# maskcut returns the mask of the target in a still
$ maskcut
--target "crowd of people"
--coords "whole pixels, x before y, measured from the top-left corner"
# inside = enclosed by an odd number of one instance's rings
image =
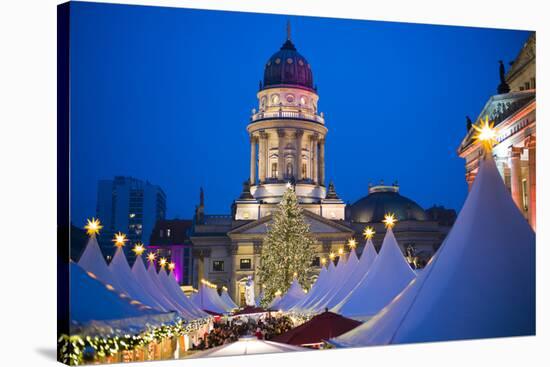
[[[242,336],[255,336],[259,339],[263,339],[268,340],[289,330],[293,327],[293,322],[289,317],[285,316],[274,317],[268,314],[265,318],[256,320],[252,318],[235,318],[229,321],[225,322],[220,321],[213,324],[213,328],[210,332],[206,332],[203,337],[199,338],[197,343],[193,345],[193,350],[203,350],[237,341]]]

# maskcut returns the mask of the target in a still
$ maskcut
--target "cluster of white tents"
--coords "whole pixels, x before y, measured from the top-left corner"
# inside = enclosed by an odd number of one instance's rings
[[[522,335],[532,335],[535,331],[535,234],[516,207],[499,174],[493,159],[489,157],[483,161],[471,191],[451,231],[438,251],[423,270],[416,273],[405,260],[392,231],[389,227],[378,255],[369,239],[359,260],[353,248],[346,260],[343,256],[336,266],[331,260],[328,268],[323,267],[318,278],[309,293],[299,297],[295,283],[287,293],[273,302],[273,306],[283,310],[305,314],[315,314],[327,309],[366,323],[330,342],[337,346],[355,346]]]
[[[168,274],[163,266],[157,273],[155,262],[151,261],[147,269],[141,255],[136,256],[134,264],[130,267],[122,247],[117,248],[114,257],[108,265],[102,254],[95,235],[91,235],[84,251],[77,264],[71,262],[71,289],[75,289],[71,294],[71,314],[72,324],[80,327],[92,323],[120,323],[121,318],[133,318],[136,311],[147,316],[151,314],[160,315],[172,314],[187,321],[207,318],[211,315],[205,311],[223,314],[237,307],[232,301],[226,291],[220,296],[215,289],[202,287],[192,300],[186,296],[178,284],[172,270]],[[134,308],[134,313],[127,311]]]

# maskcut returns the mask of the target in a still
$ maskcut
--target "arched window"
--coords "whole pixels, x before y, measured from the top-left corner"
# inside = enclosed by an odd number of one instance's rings
[[[273,162],[275,163],[272,163],[271,170],[271,176],[272,178],[276,178],[278,176],[277,167],[277,163]]]
[[[306,163],[302,163],[302,177],[303,179],[307,178],[307,165]]]
[[[290,163],[287,163],[286,169],[286,173],[287,177],[291,177],[293,174],[293,167],[292,163],[288,162]]]

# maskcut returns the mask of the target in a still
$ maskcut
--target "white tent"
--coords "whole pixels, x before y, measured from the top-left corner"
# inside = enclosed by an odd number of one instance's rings
[[[239,308],[237,304],[232,300],[228,293],[226,288],[222,288],[222,292],[221,297],[222,301],[227,305],[229,310],[235,309]]]
[[[185,294],[182,290],[177,282],[177,281],[173,272],[172,270],[168,276],[168,287],[173,290],[174,293],[178,295],[178,297],[183,296],[181,297],[185,297],[185,301],[193,308],[194,312],[194,313],[198,315],[198,317],[208,317],[209,315],[207,314],[193,303]]]
[[[280,343],[262,340],[259,340],[255,337],[242,337],[236,342],[213,348],[193,355],[193,358],[214,357],[234,356],[238,356],[258,354],[275,353],[297,351],[307,351],[310,349]]]
[[[359,284],[366,275],[369,270],[376,259],[377,253],[371,240],[369,239],[365,245],[361,257],[353,268],[349,270],[349,275],[344,281],[328,303],[327,308],[333,308],[345,299]]]
[[[148,273],[146,269],[141,256],[137,256],[135,261],[132,267],[132,273],[137,282],[144,292],[146,292],[153,298],[166,310],[170,310],[177,311],[177,307],[161,292]]]
[[[136,334],[144,330],[146,325],[159,326],[163,323],[174,322],[176,313],[159,311],[130,298],[124,293],[101,281],[96,277],[87,272],[81,267],[72,261],[70,267],[70,307],[71,329],[72,334],[88,335],[129,333]]]
[[[366,320],[374,315],[384,307],[398,294],[402,291],[415,276],[414,272],[406,261],[402,253],[391,228],[388,228],[379,254],[371,268],[358,286],[342,301],[331,310],[344,316],[362,320]]]
[[[153,284],[157,294],[165,300],[175,308],[181,316],[183,318],[189,320],[197,318],[192,312],[183,305],[179,304],[178,302],[173,299],[164,287],[160,280],[158,273],[156,271],[155,266],[153,262],[151,262],[147,270],[147,274],[150,278]]]
[[[309,308],[313,304],[321,297],[323,296],[327,288],[330,284],[330,279],[335,269],[334,263],[330,260],[328,268],[322,267],[321,271],[317,280],[312,287],[310,291],[298,304],[293,307],[293,311],[298,312],[308,312]]]
[[[331,274],[330,281],[323,293],[317,299],[314,303],[309,306],[309,311],[317,313],[322,311],[326,308],[329,301],[335,294],[340,288],[346,276],[346,270],[347,260],[345,255],[341,256],[335,269]]]
[[[173,275],[174,283],[172,284],[169,276],[166,272],[162,267],[158,274],[158,278],[166,294],[173,303],[175,303],[186,310],[190,314],[195,318],[200,318],[207,317],[207,314],[202,311],[187,298],[181,289],[177,284]]]
[[[119,284],[109,268],[102,253],[95,235],[92,235],[89,239],[85,248],[78,262],[78,265],[88,272],[92,273],[103,282],[109,284],[118,289],[123,290],[122,286]]]
[[[274,309],[274,305],[275,306],[279,303],[282,298],[281,295],[277,294],[273,299],[270,304],[269,303],[268,309]]]
[[[301,300],[305,297],[306,294],[300,285],[297,279],[295,277],[286,293],[282,296],[278,302],[272,303],[271,308],[279,310],[287,311],[297,304]]]
[[[477,176],[460,214],[445,241],[426,267],[409,286],[374,318],[357,328],[335,339],[335,345],[356,346],[514,336],[535,334],[535,234],[516,207],[499,174],[493,160],[490,156],[482,162]]]
[[[157,309],[166,311],[167,309],[160,304],[148,293],[144,289],[138,282],[134,276],[128,263],[122,247],[118,247],[116,251],[114,257],[109,265],[109,269],[122,289],[127,292],[129,296],[145,304]]]
[[[202,283],[197,293],[193,294],[191,299],[196,306],[203,310],[208,311],[215,313],[222,314],[228,312],[227,306],[221,299],[215,289],[208,286]]]

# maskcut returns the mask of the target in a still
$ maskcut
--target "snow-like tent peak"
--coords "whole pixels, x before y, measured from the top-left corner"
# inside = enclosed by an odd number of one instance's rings
[[[529,335],[535,334],[535,234],[515,205],[499,174],[491,156],[481,162],[478,174],[456,222],[441,247],[418,277],[397,297],[377,315],[366,323],[334,340],[336,345],[357,346],[498,337]]]
[[[304,298],[306,294],[295,277],[288,290],[281,298],[277,303],[273,303],[272,307],[276,309],[280,309],[286,311],[295,306],[298,302]]]
[[[380,252],[367,274],[357,286],[346,298],[333,308],[332,312],[337,312],[349,317],[361,319],[367,319],[373,316],[385,306],[398,294],[402,291],[415,276],[414,272],[406,261],[396,240],[391,228],[388,228],[385,235]]]
[[[91,273],[105,283],[110,284],[115,288],[122,289],[122,288],[118,283],[109,268],[102,253],[95,235],[92,235],[89,239],[85,248],[77,264],[86,271]]]

